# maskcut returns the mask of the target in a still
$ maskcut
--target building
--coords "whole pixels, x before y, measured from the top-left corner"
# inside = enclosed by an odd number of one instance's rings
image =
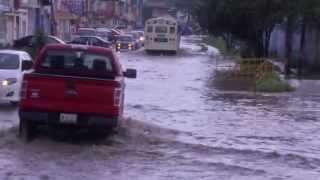
[[[36,31],[40,29],[47,33],[50,33],[50,14],[51,14],[49,6],[43,6],[39,0],[0,0],[0,24],[2,24],[0,27],[0,46],[4,46],[11,45],[15,39],[18,39],[27,35],[35,34]]]
[[[27,2],[27,0],[0,0],[0,16],[1,14],[0,23],[4,25],[0,27],[0,42],[2,46],[12,44],[13,40],[17,39],[24,36],[28,34],[28,10],[20,6]]]
[[[54,2],[53,9],[54,11],[52,15],[52,23],[54,23],[54,34],[64,40],[68,41],[72,39],[72,35],[75,33],[77,28],[82,24],[86,23],[86,20],[84,20],[85,14],[86,16],[87,1],[85,0],[55,0]]]
[[[144,24],[143,21],[142,17],[143,11],[143,0],[132,0],[131,4],[132,6],[132,16],[134,20],[133,19],[134,23],[134,26],[139,27],[140,27]]]
[[[143,22],[150,18],[161,17],[172,17],[170,13],[170,5],[168,1],[166,0],[161,1],[157,0],[149,0],[145,2],[143,6],[144,11],[143,14]]]
[[[101,27],[112,26],[114,25],[117,18],[116,14],[117,8],[116,6],[120,5],[118,4],[120,3],[115,1],[117,0],[109,0],[105,1],[101,0],[91,0],[90,3],[90,9],[89,18],[91,22],[91,26],[97,27]]]
[[[8,23],[6,23],[10,20],[9,16],[8,16],[5,14],[11,11],[11,9],[10,2],[7,0],[0,0],[0,25],[1,23],[0,30],[0,47],[2,47],[8,44],[8,40],[9,40],[7,36],[7,32],[9,28]]]

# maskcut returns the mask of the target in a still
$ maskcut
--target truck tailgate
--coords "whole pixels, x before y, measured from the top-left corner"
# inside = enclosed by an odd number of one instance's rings
[[[120,116],[119,103],[122,99],[122,93],[123,87],[121,87],[121,83],[122,79],[113,80],[80,78],[61,76],[56,76],[36,74],[29,74],[24,77],[24,84],[21,105],[21,110],[36,110],[54,112],[94,114],[115,117]],[[119,97],[115,102],[115,95]]]

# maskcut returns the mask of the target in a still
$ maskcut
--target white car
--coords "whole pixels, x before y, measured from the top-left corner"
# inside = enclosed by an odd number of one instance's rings
[[[0,50],[0,101],[3,102],[9,102],[13,105],[17,105],[20,100],[20,93],[22,82],[23,74],[30,70],[33,64],[32,60],[29,54],[23,51],[7,50]]]

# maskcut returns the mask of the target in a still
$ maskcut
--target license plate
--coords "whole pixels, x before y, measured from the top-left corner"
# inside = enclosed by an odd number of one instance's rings
[[[61,114],[60,115],[60,121],[61,123],[70,124],[76,124],[77,122],[77,114],[67,114],[63,113]]]
[[[157,42],[168,42],[168,39],[164,38],[155,38],[154,41]]]

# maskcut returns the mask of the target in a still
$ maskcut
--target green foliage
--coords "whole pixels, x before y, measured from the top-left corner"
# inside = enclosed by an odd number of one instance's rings
[[[207,44],[212,46],[218,49],[223,55],[230,56],[238,56],[239,54],[239,50],[235,48],[229,47],[227,46],[227,42],[221,37],[209,36],[203,39],[203,41]]]
[[[303,21],[309,26],[315,26],[320,28],[320,0],[198,0],[197,2],[193,1],[193,6],[194,14],[203,28],[208,29],[209,33],[214,35],[226,39],[225,37],[230,37],[234,41],[241,41],[243,46],[242,52],[245,56],[264,57],[268,56],[268,50],[271,33],[276,24],[282,24],[280,23],[290,22],[290,28],[292,29]],[[179,2],[183,0],[175,0]]]
[[[281,80],[278,75],[274,72],[273,72],[265,75],[264,78],[256,82],[256,87],[257,91],[266,92],[285,92],[292,91],[295,89],[289,85],[291,84]]]
[[[38,30],[35,35],[35,41],[33,47],[29,50],[28,51],[31,55],[34,59],[35,58],[38,52],[44,47],[45,43],[45,35],[43,31],[42,30]]]
[[[233,40],[241,41],[245,43],[248,48],[253,53],[246,53],[248,54],[252,54],[257,57],[266,56],[270,36],[275,24],[280,23],[283,19],[283,4],[281,0],[234,0],[230,1],[220,0],[199,0],[203,3],[198,3],[195,11],[201,25],[209,30],[210,33],[222,37],[231,36]]]

